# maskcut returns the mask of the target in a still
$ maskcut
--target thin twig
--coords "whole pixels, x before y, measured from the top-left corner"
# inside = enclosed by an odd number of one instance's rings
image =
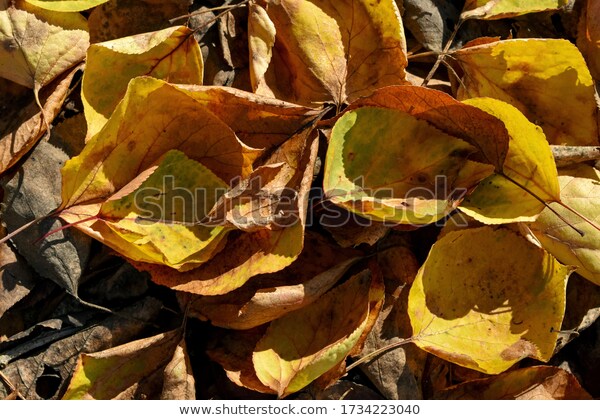
[[[457,23],[441,54],[439,54],[432,68],[427,76],[423,81],[422,86],[426,86],[437,70],[441,62],[445,57],[448,53],[453,42],[457,34],[459,29],[464,21],[461,17]]]
[[[250,0],[245,0],[240,3],[233,5],[220,6],[212,8],[201,10],[196,11],[188,14],[173,18],[169,20],[169,23],[173,24],[174,22],[192,17],[198,15],[220,10],[225,10],[224,14],[232,10],[241,7],[245,6]],[[221,14],[217,16],[212,20],[206,23],[208,24],[211,23],[223,14],[222,12]]]
[[[414,341],[414,337],[409,338],[395,342],[385,346],[361,358],[354,362],[346,368],[346,373],[347,373],[354,368],[366,362],[370,361],[384,353]]]

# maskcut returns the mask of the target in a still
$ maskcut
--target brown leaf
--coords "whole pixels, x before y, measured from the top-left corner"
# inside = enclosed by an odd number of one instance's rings
[[[44,110],[44,119],[42,113],[35,101],[33,93],[17,94],[11,94],[15,89],[6,85],[11,82],[1,81],[4,85],[0,87],[0,91],[2,104],[14,104],[0,115],[0,173],[4,172],[18,162],[36,143],[46,131],[46,121],[49,125],[59,113],[69,91],[69,86],[77,72],[82,67],[78,67],[55,80],[47,86],[41,89],[39,96],[40,102]]]
[[[573,375],[559,368],[551,366],[537,366],[504,373],[494,377],[466,382],[446,389],[436,394],[433,398],[440,399],[515,400],[584,400],[591,399],[590,395],[584,390]]]
[[[235,329],[248,329],[266,323],[312,303],[333,286],[359,257],[361,252],[350,250],[339,250],[316,234],[308,231],[306,233],[304,250],[289,267],[276,273],[257,276],[240,288],[221,296],[205,296],[201,297],[183,296],[190,299],[190,315],[208,319],[216,326]]]
[[[0,244],[0,320],[9,309],[23,298],[28,295],[38,280],[37,276],[24,260],[14,253],[12,249],[5,243]]]

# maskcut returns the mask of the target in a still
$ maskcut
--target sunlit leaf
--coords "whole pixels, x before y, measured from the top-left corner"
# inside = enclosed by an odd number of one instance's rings
[[[590,73],[580,52],[573,44],[566,40],[556,39],[512,39],[467,47],[453,53],[464,74],[458,93],[459,99],[479,97],[489,97],[498,99],[517,107],[531,122],[541,126],[550,144],[583,145],[598,145],[597,109],[594,86]]]
[[[427,224],[437,221],[455,209],[463,194],[492,172],[492,166],[472,162],[467,158],[477,150],[464,141],[446,134],[428,123],[400,110],[381,108],[364,107],[345,113],[336,123],[331,133],[325,168],[324,191],[331,201],[361,215],[376,220],[396,223]]]
[[[255,347],[253,361],[256,373],[261,382],[275,391],[282,397],[300,390],[343,360],[357,343],[366,326],[369,309],[369,291],[371,283],[369,271],[364,271],[329,292],[314,303],[290,314],[271,323],[265,334]]]
[[[29,3],[35,6],[52,11],[63,12],[77,12],[85,10],[90,9],[99,5],[105,3],[110,0],[25,0]]]
[[[378,87],[403,83],[405,77],[406,57],[406,48],[402,24],[396,4],[391,0],[383,0],[376,4],[365,0],[352,1],[348,0],[265,0],[250,4],[249,30],[249,41],[251,58],[250,68],[253,88],[257,93],[303,104],[330,102],[341,104],[369,94]]]
[[[174,399],[191,399],[195,397],[194,381],[184,342],[179,331],[172,331],[147,338],[138,340],[99,352],[80,355],[72,378],[63,399],[67,400],[80,399],[95,399],[99,400],[140,398],[140,393],[149,398]]]
[[[477,107],[502,120],[505,124],[510,136],[509,149],[502,171],[503,175],[497,174],[492,175],[482,182],[460,205],[460,209],[472,217],[487,224],[492,224],[525,221],[533,221],[544,208],[544,202],[560,201],[557,169],[548,143],[541,128],[531,123],[514,107],[501,101],[489,98],[475,98],[464,102]]]
[[[203,70],[202,56],[198,44],[193,37],[193,32],[186,27],[178,26],[155,32],[147,33],[91,45],[87,53],[86,68],[82,84],[82,97],[88,128],[88,138],[93,137],[104,125],[124,95],[131,79],[140,76],[151,76],[158,79],[163,79],[173,83],[202,84]]]
[[[566,281],[571,269],[560,263],[550,255],[513,231],[505,228],[484,227],[450,232],[434,244],[410,291],[408,309],[416,344],[423,349],[451,362],[483,372],[493,374],[503,372],[523,358],[532,357],[546,362],[552,356],[564,314]]]
[[[583,236],[577,232],[549,210],[544,210],[536,221],[529,226],[544,248],[565,264],[569,264],[577,267],[577,273],[600,286],[600,232],[584,220],[559,205],[552,205],[552,208],[568,220],[570,224],[583,232]],[[561,198],[562,202],[579,212],[595,223],[600,225],[600,171],[586,165],[578,165],[561,171],[559,178],[561,189]]]
[[[464,5],[462,17],[465,18],[490,19],[499,19],[513,17],[525,14],[558,9],[568,4],[569,0],[529,0],[525,1],[521,0],[467,0]]]
[[[86,19],[78,13],[53,13],[18,1],[15,6],[11,0],[0,0],[0,62],[0,76],[8,79],[37,91],[54,80],[60,74],[82,61],[89,44]]]

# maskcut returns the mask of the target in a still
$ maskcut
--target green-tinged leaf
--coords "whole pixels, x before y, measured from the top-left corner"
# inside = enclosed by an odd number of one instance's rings
[[[558,175],[552,152],[541,128],[528,121],[518,109],[504,102],[490,98],[476,98],[464,101],[481,109],[498,118],[504,122],[510,136],[509,149],[502,170],[503,175],[495,174],[482,181],[472,194],[466,197],[459,208],[470,216],[487,224],[533,221],[545,207],[544,202],[560,201],[560,191],[558,181]]]
[[[25,0],[29,3],[35,6],[52,11],[61,12],[77,12],[85,10],[90,9],[104,3],[108,2],[110,0]]]
[[[369,291],[371,283],[369,271],[364,271],[329,292],[314,303],[272,322],[266,332],[254,349],[253,360],[255,372],[262,383],[277,392],[281,398],[301,389],[345,359],[348,354],[357,343],[366,326],[369,312]]]
[[[325,166],[324,191],[331,201],[363,216],[379,221],[424,225],[437,221],[455,209],[462,195],[491,173],[493,167],[471,161],[467,158],[477,150],[464,141],[446,134],[428,123],[400,110],[381,108],[362,107],[345,113],[336,123],[332,131]]]
[[[536,221],[528,226],[547,251],[551,253],[563,263],[572,265],[577,267],[577,273],[600,286],[600,232],[586,221],[559,205],[552,205],[552,208],[569,221],[570,224],[583,232],[583,237],[548,209],[544,210]],[[579,212],[596,224],[600,224],[600,171],[586,165],[578,165],[561,171],[559,178],[561,189],[561,201],[571,208]]]
[[[68,388],[63,397],[64,400],[91,399],[99,400],[140,398],[140,394],[144,394],[147,398],[176,399],[191,399],[195,397],[194,381],[184,342],[179,331],[175,330],[148,338],[138,340],[95,353],[80,355]]]
[[[553,353],[565,310],[566,281],[571,269],[561,264],[552,256],[513,231],[505,228],[483,227],[449,232],[434,244],[410,291],[408,309],[413,331],[415,344],[425,350],[451,362],[486,373],[495,374],[505,371],[521,359],[531,357],[547,362]]]

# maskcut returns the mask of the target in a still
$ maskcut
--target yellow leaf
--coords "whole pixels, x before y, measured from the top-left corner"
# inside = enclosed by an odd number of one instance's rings
[[[383,0],[376,3],[365,0],[352,1],[348,0],[264,0],[250,5],[249,32],[251,82],[255,92],[267,96],[272,96],[300,104],[313,104],[332,101],[341,104],[369,94],[378,87],[399,84],[405,80],[406,48],[402,24],[396,4],[393,0]]]
[[[509,372],[493,377],[469,381],[448,388],[435,395],[434,399],[464,400],[561,400],[586,400],[592,398],[581,386],[574,375],[560,368],[552,366],[535,366]]]
[[[455,209],[462,195],[491,173],[492,166],[472,162],[467,158],[477,150],[464,141],[446,134],[428,123],[400,110],[383,108],[362,107],[345,113],[336,123],[332,131],[325,166],[324,190],[327,197],[334,203],[359,214],[377,221],[423,225],[437,221]]]
[[[451,362],[486,373],[496,374],[504,371],[523,358],[530,357],[547,362],[553,354],[565,309],[566,280],[571,270],[544,251],[509,229],[486,227],[449,232],[434,244],[410,291],[408,310],[413,329],[414,341],[420,348]]]
[[[596,1],[588,0],[583,8],[577,33],[577,45],[585,58],[591,73],[593,77],[596,81],[600,80],[600,3]]]
[[[539,199],[547,202],[560,201],[560,192],[558,181],[558,175],[552,152],[541,128],[529,122],[521,112],[509,104],[490,98],[477,98],[464,101],[468,104],[475,106],[498,118],[504,122],[510,136],[509,147],[502,171],[505,176],[494,174],[482,181],[474,191],[462,201],[459,208],[473,218],[487,224],[533,221],[545,207]],[[536,195],[538,199],[505,177],[508,177]]]
[[[147,33],[91,45],[87,53],[86,67],[82,83],[82,99],[88,127],[88,138],[94,137],[104,125],[124,95],[130,80],[138,76],[151,76],[157,79],[163,79],[173,83],[201,84],[203,71],[202,55],[191,30],[186,27],[178,26],[155,32]]]
[[[143,390],[146,398],[177,399],[191,399],[195,398],[194,380],[184,342],[179,331],[172,331],[151,337],[138,340],[95,353],[82,354],[78,357],[76,367],[63,400],[94,399],[98,400],[119,399],[140,399],[139,391]]]
[[[529,225],[530,228],[544,248],[565,264],[569,264],[577,267],[577,273],[600,286],[600,232],[584,220],[562,207],[557,205],[551,207],[568,220],[570,224],[576,227],[584,233],[583,237],[555,215],[548,209],[544,210],[535,222]],[[559,177],[561,188],[561,201],[565,204],[579,212],[595,223],[600,225],[600,171],[586,165],[578,165],[562,171]]]
[[[521,0],[466,0],[461,17],[465,18],[490,19],[499,19],[513,17],[525,14],[558,9],[568,4],[569,0],[529,0],[525,1]]]
[[[477,45],[456,51],[453,55],[464,72],[464,76],[458,94],[459,99],[479,97],[489,97],[498,99],[517,107],[531,122],[541,126],[550,144],[583,145],[598,145],[597,108],[593,81],[579,50],[567,40],[555,39],[515,39]]]
[[[181,270],[190,269],[208,260],[218,248],[219,242],[229,230],[221,225],[207,226],[203,221],[208,211],[213,207],[219,196],[227,190],[227,184],[221,180],[198,162],[188,159],[183,153],[174,150],[168,152],[151,168],[143,173],[102,204],[98,216],[114,233],[129,243],[129,247],[136,247],[138,252],[146,254],[147,258],[141,261],[162,264]],[[107,235],[102,238],[103,242],[110,246],[113,235]]]
[[[305,307],[272,322],[266,332],[254,349],[253,362],[256,373],[261,382],[278,393],[279,397],[284,397],[303,388],[342,361],[357,343],[366,326],[369,310],[369,290],[371,285],[370,272],[365,270],[329,292],[311,305]]]
[[[37,91],[54,80],[59,75],[83,60],[89,44],[86,19],[78,13],[62,13],[58,14],[43,10],[19,1],[14,5],[10,0],[0,0],[0,62],[0,76],[8,79]]]
[[[241,287],[252,277],[260,274],[273,273],[283,269],[294,262],[303,249],[305,225],[309,194],[318,147],[317,136],[313,133],[308,136],[305,130],[281,145],[265,163],[267,165],[280,162],[294,169],[295,174],[285,188],[297,192],[296,201],[298,206],[297,217],[292,223],[278,230],[263,229],[252,232],[234,232],[229,235],[227,245],[209,261],[195,269],[182,273],[168,267],[133,262],[138,269],[150,272],[154,282],[180,291],[203,295],[221,295]]]
[[[63,12],[77,12],[85,10],[90,9],[99,5],[105,3],[110,0],[25,0],[29,3],[35,6],[52,11]]]
[[[63,209],[74,205],[106,200],[154,163],[158,158],[171,149],[180,150],[189,158],[198,161],[226,182],[236,177],[249,175],[252,169],[252,163],[258,151],[249,148],[239,141],[231,129],[201,105],[183,92],[162,81],[147,77],[140,77],[132,81],[124,98],[102,130],[88,142],[80,155],[68,161],[63,169]],[[165,107],[165,104],[177,104],[177,107]]]

